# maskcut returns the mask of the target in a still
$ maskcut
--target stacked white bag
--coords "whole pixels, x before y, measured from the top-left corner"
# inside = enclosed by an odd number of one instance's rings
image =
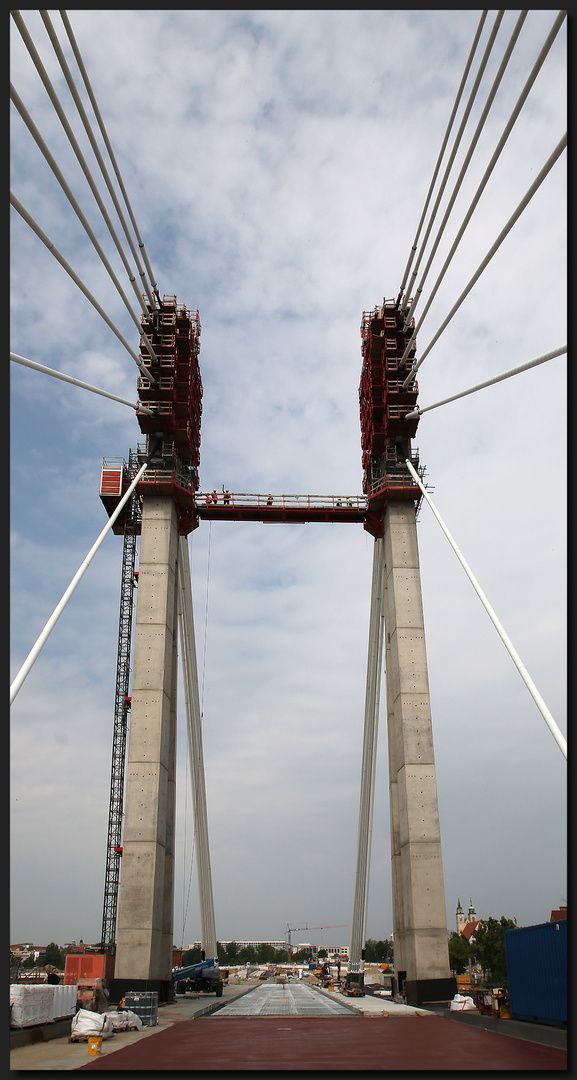
[[[476,1006],[472,998],[468,996],[463,996],[459,994],[456,994],[450,1003],[449,1007],[450,1011],[455,1011],[476,1010]]]
[[[10,984],[10,1027],[20,1028],[53,1022],[54,986],[43,984]]]
[[[113,1027],[110,1019],[107,1014],[102,1014],[83,1009],[79,1009],[73,1018],[71,1024],[71,1037],[76,1038],[86,1038],[90,1036],[102,1036],[102,1038],[107,1038],[114,1034]]]

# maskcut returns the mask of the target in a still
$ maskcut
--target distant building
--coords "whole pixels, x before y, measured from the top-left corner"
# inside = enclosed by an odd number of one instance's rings
[[[461,935],[468,943],[475,942],[475,935],[478,929],[481,925],[481,920],[476,920],[467,923],[462,931]]]
[[[566,905],[551,911],[550,920],[548,920],[552,922],[567,919],[567,907]]]
[[[458,903],[456,911],[456,927],[458,935],[463,935],[465,928],[470,924],[477,924],[478,922],[476,912],[471,899],[467,914],[466,916],[460,904],[460,898],[458,898]]]

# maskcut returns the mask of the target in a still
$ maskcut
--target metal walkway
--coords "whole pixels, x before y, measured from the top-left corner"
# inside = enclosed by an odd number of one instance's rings
[[[283,984],[263,984],[212,1014],[211,1019],[262,1016],[308,1016],[313,1017],[343,1015],[351,1016],[354,1012],[341,1003],[332,999],[305,985],[285,983]]]

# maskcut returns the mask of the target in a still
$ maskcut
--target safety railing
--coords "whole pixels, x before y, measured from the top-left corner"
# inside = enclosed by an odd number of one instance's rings
[[[243,493],[234,493],[213,490],[215,491],[195,494],[195,504],[199,509],[217,506],[233,508],[272,508],[280,510],[290,509],[305,510],[324,510],[355,509],[361,512],[365,512],[367,505],[367,498],[363,496],[338,495],[334,496],[308,495],[267,495]]]

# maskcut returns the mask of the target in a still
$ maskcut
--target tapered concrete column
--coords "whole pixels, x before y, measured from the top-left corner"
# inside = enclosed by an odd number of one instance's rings
[[[176,509],[172,497],[146,495],[143,499],[138,589],[135,626],[130,736],[127,762],[122,874],[119,895],[117,946],[115,980],[132,980],[134,984],[170,980],[172,964],[173,928],[176,732],[178,535]]]
[[[400,844],[400,837],[396,751],[394,716],[394,705],[391,674],[392,670],[390,635],[386,630],[390,623],[387,607],[386,568],[385,571],[384,602],[385,634],[385,662],[386,684],[387,721],[389,776],[391,856],[392,889],[393,895],[393,916],[394,964],[397,981],[399,972],[406,972],[404,941],[404,920]]]
[[[384,522],[386,591],[387,679],[391,797],[391,825],[393,836],[394,923],[399,951],[395,958],[396,972],[406,970],[405,992],[411,1005],[453,996],[455,983],[450,974],[436,781],[416,527],[416,514],[413,502],[391,501],[386,506]],[[402,910],[399,899],[399,863]],[[402,970],[397,964],[401,957],[405,966]]]

